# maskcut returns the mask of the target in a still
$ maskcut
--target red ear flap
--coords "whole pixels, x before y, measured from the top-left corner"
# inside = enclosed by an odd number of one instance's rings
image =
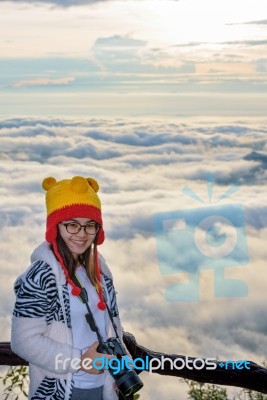
[[[51,243],[56,240],[57,234],[57,230],[56,225],[51,225],[47,227],[46,232],[46,236],[45,234],[46,240],[47,242]]]
[[[86,178],[89,184],[94,190],[97,193],[99,189],[99,187],[98,183],[95,179],[88,177],[90,178]]]
[[[103,228],[101,227],[98,233],[97,244],[97,245],[101,245],[104,241],[105,240],[105,236]]]
[[[43,189],[46,191],[50,190],[54,185],[55,187],[56,181],[57,180],[53,177],[48,177],[43,180],[42,185]]]

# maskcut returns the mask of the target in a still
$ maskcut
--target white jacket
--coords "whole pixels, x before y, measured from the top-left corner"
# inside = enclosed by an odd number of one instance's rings
[[[71,359],[80,358],[80,350],[73,347],[68,287],[64,273],[48,243],[44,242],[34,251],[31,257],[31,265],[28,270],[18,277],[15,283],[16,302],[13,314],[11,336],[11,347],[14,352],[29,362],[30,385],[29,390],[29,400],[69,400],[73,389],[72,374],[78,370],[72,368]],[[119,334],[122,340],[122,330],[116,302],[116,296],[113,284],[112,275],[102,256],[99,259],[103,282],[106,286],[111,306],[111,311]],[[118,397],[114,388],[114,381],[110,374],[106,374],[107,378],[104,387],[104,400],[117,400]],[[55,370],[55,357],[57,353],[62,353],[62,359],[69,358],[69,362],[60,364]]]

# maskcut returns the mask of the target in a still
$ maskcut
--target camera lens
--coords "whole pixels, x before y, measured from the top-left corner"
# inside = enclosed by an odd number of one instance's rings
[[[116,382],[118,388],[122,395],[125,397],[132,395],[138,391],[143,387],[143,384],[141,380],[135,371],[126,369],[128,370],[121,370],[119,374],[115,375],[112,374]]]
[[[143,383],[135,371],[126,367],[119,369],[119,371],[114,371],[109,368],[109,372],[113,377],[119,390],[123,397],[127,398],[128,396],[132,395],[138,391],[143,387]],[[97,346],[97,351],[106,354],[112,354],[116,355],[118,360],[122,360],[122,356],[127,355],[127,353],[124,345],[119,338],[109,338],[106,342],[102,342],[102,344]]]

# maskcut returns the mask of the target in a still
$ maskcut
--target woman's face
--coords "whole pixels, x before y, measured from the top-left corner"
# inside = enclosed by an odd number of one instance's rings
[[[98,226],[95,222],[90,219],[86,218],[74,218],[69,220],[63,221],[60,223],[58,225],[59,232],[63,240],[72,254],[77,261],[79,255],[83,254],[90,246],[93,242],[95,238],[96,234],[90,234],[85,231],[94,232],[94,226]],[[75,225],[78,231],[79,227],[80,228],[79,224],[83,226],[88,226],[85,228],[81,228],[79,232],[75,233],[68,233],[75,231]],[[67,227],[66,224],[70,224]]]

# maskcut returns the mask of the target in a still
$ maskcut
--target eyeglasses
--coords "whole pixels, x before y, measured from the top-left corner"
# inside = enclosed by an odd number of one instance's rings
[[[72,234],[76,234],[80,232],[82,228],[84,228],[86,233],[87,234],[91,235],[95,235],[99,230],[101,226],[101,225],[98,224],[94,222],[89,222],[88,224],[84,225],[82,225],[78,222],[73,222],[65,223],[61,222],[60,224],[65,226],[66,229],[68,233]]]

